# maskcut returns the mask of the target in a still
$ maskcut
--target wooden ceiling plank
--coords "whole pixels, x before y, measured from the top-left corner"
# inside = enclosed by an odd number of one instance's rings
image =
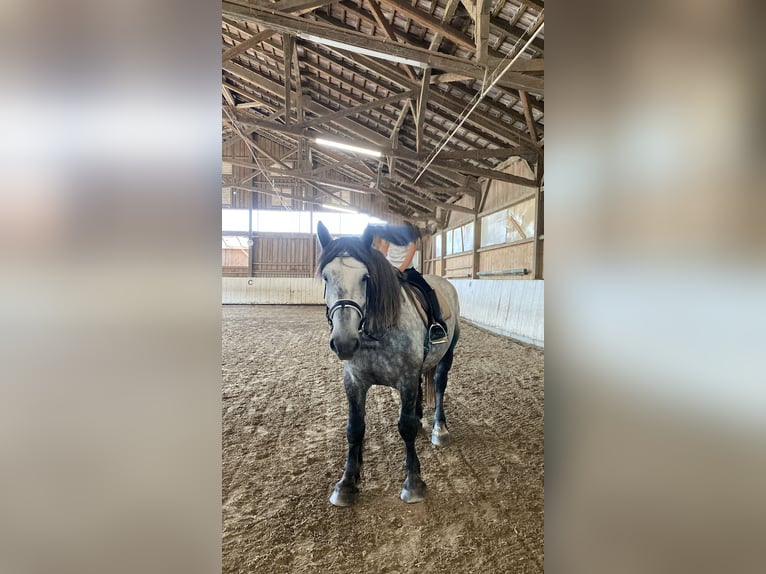
[[[505,35],[514,43],[518,42],[520,38],[529,36],[532,32],[528,35],[523,31],[516,27],[509,26],[508,22],[498,17],[494,17],[490,16],[490,29],[498,35]],[[533,40],[529,48],[541,53],[544,53],[544,42],[542,38],[538,37]],[[520,43],[524,44],[526,40],[525,40]]]

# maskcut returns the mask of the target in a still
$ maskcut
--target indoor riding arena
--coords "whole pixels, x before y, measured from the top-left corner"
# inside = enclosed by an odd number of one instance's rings
[[[469,3],[453,0],[307,2],[258,2],[238,0],[222,3],[222,447],[223,571],[227,573],[541,573],[544,569],[544,25],[542,3],[512,0]],[[423,299],[439,303],[448,333],[429,338],[429,327],[438,321],[427,310],[419,315],[397,269],[430,280]],[[362,424],[344,389],[344,367],[348,381],[386,377],[398,386],[371,386]],[[450,439],[438,446],[431,441],[445,372],[448,376],[442,404]],[[437,375],[422,382],[423,418],[416,424],[417,379],[431,352]],[[375,301],[398,288],[402,315],[378,313]],[[337,250],[324,274],[330,245],[355,245],[357,256]],[[385,317],[392,321],[381,339],[374,327]],[[390,343],[397,336],[409,337],[409,347]],[[343,273],[359,273],[353,283]],[[429,285],[441,292],[430,298]]]
[[[464,324],[447,387],[445,407],[452,443],[445,447],[432,446],[429,429],[415,440],[429,494],[425,503],[407,505],[398,498],[404,474],[404,446],[397,430],[398,396],[388,387],[373,387],[368,397],[363,475],[358,503],[350,508],[336,508],[328,502],[332,487],[341,476],[346,452],[346,404],[340,360],[329,350],[324,308],[315,306],[225,306],[223,313],[223,572],[391,572],[543,572],[543,351]],[[425,407],[424,419],[431,424],[432,409]]]

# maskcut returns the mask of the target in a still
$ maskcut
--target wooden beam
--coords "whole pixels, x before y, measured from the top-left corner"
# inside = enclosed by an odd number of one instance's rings
[[[527,143],[532,144],[529,136],[524,132],[519,131],[513,126],[487,118],[480,114],[471,114],[466,122],[479,128],[478,132],[486,131],[497,136],[501,139],[514,144]],[[418,85],[406,78],[397,67],[386,62],[378,61],[361,54],[351,54],[347,57],[373,72],[386,78],[406,88],[419,89]],[[448,114],[440,113],[443,117],[450,118],[459,117],[464,111],[464,106],[439,92],[434,90],[430,94],[429,103],[447,110]]]
[[[282,94],[282,86],[260,75],[249,69],[234,63],[230,62],[223,65],[224,70],[228,71],[270,92],[279,96]],[[386,148],[388,143],[388,138],[362,125],[346,119],[337,119],[332,122],[355,135],[363,138],[375,145]],[[322,115],[328,112],[332,113],[333,110],[329,110],[325,107],[315,102],[308,102],[304,104],[305,109],[317,115]],[[278,128],[272,126],[275,130]]]
[[[339,0],[280,0],[268,6],[269,8],[284,12],[300,14],[313,10],[316,8],[335,3]]]
[[[530,135],[535,144],[538,140],[534,121],[526,92],[520,89],[519,92],[520,100],[522,104],[527,125]]]
[[[451,21],[460,2],[460,0],[448,0],[444,13],[441,20],[442,23],[447,23]],[[434,51],[438,51],[440,43],[444,36],[437,31],[436,32],[429,47],[429,50]]]
[[[377,0],[367,0],[368,5],[371,7],[373,17],[375,21],[384,31],[390,40],[397,42],[398,40],[397,35],[395,30],[385,18]],[[415,81],[416,77],[411,66],[405,65],[404,68],[406,73],[411,80]]]
[[[473,214],[474,210],[466,207],[445,202],[432,200],[419,196],[415,196],[406,192],[407,194],[407,198],[426,207],[447,209],[447,210]],[[390,190],[392,188],[381,188],[382,191]],[[394,188],[396,191],[403,192],[400,188]]]
[[[291,73],[293,52],[295,39],[292,34],[283,33],[282,36],[284,65],[284,89],[285,111],[285,124],[289,126],[292,122]]]
[[[488,61],[488,51],[489,25],[491,0],[475,0],[473,13],[474,19],[474,38],[476,49],[476,60],[481,65],[486,65]]]
[[[463,187],[434,186],[424,186],[418,188],[427,193],[446,193],[452,195],[466,195],[475,196],[476,192],[471,189]]]
[[[417,122],[416,131],[416,144],[417,152],[420,153],[424,151],[424,128],[427,103],[429,95],[429,87],[430,83],[431,69],[427,67],[424,71],[421,83],[420,90],[417,102],[417,109],[416,118]]]
[[[443,70],[464,73],[477,78],[484,78],[485,68],[460,58],[419,48],[391,42],[346,29],[316,21],[308,20],[259,8],[245,8],[227,1],[222,1],[223,13],[230,14],[247,21],[302,35],[309,35],[320,40],[324,39],[342,43],[349,46],[349,51],[353,53],[354,49],[365,48],[383,55],[389,55],[412,60]],[[468,49],[473,49],[473,44],[469,41]]]
[[[298,121],[299,125],[305,121],[305,113],[303,103],[303,94],[301,80],[301,76],[298,53],[298,51],[293,45],[293,69],[295,73],[296,99],[296,104]]]
[[[249,39],[239,43],[223,52],[222,59],[222,63],[227,61],[250,49],[255,47],[263,41],[276,34],[275,30],[266,29],[254,35]]]
[[[510,71],[525,73],[530,72],[544,72],[544,58],[527,58],[521,57],[511,66]],[[490,57],[488,63],[490,69],[494,69],[503,63],[503,59]]]
[[[410,97],[414,94],[413,90],[408,90],[395,95],[354,106],[314,118],[303,123],[300,127],[306,128],[328,122],[338,118],[342,118],[386,105],[394,103]]]
[[[543,94],[544,90],[544,79],[515,72],[509,72],[505,73],[496,85],[506,88],[517,90],[522,89],[532,91],[536,93]],[[431,77],[431,84],[457,82],[469,80],[475,81],[480,79],[471,75],[458,73],[444,73]]]
[[[424,27],[440,34],[460,46],[471,51],[475,50],[475,43],[458,29],[444,22],[417,8],[410,3],[402,0],[383,0],[384,3],[396,9],[400,13],[405,14]]]
[[[442,166],[459,172],[478,176],[479,177],[484,177],[528,187],[537,187],[536,180],[510,174],[496,170],[486,169],[467,164],[456,162],[443,162]]]
[[[523,146],[503,148],[493,148],[464,150],[442,151],[434,162],[437,164],[444,161],[459,159],[473,159],[478,161],[483,159],[492,158],[505,158],[518,156],[522,157],[534,155],[536,156],[538,152],[538,148]],[[414,161],[421,161],[426,159],[430,156],[430,152],[417,153],[401,151],[403,152],[392,152],[396,158]]]

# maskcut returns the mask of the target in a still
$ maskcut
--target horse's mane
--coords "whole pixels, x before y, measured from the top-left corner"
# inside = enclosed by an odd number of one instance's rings
[[[367,283],[367,307],[366,332],[371,336],[377,338],[381,337],[387,329],[398,324],[401,310],[401,292],[402,276],[389,262],[382,253],[372,247],[363,239],[352,237],[336,238],[323,248],[318,264],[318,271],[320,275],[327,263],[340,256],[349,256],[359,261],[366,266],[369,276]]]

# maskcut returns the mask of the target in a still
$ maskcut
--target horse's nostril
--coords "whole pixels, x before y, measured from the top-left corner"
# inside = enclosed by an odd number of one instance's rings
[[[334,339],[330,339],[330,340],[329,344],[332,351],[336,353],[337,353],[337,350]]]

